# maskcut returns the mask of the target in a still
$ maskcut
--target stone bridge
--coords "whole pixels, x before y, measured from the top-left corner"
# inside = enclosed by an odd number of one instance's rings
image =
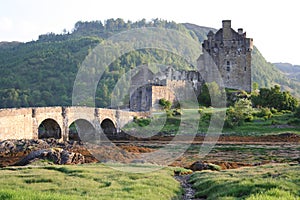
[[[0,140],[11,139],[33,139],[54,138],[64,140],[78,140],[79,138],[78,132],[82,131],[87,132],[91,131],[94,132],[100,132],[106,134],[116,135],[121,132],[121,128],[127,123],[132,121],[134,117],[144,117],[149,115],[149,113],[143,112],[133,112],[121,110],[86,107],[37,107],[33,108],[22,108],[0,109]]]

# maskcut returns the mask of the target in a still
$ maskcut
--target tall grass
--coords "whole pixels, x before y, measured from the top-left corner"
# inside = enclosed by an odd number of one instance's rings
[[[292,166],[285,164],[280,165],[270,165],[232,170],[217,172],[198,172],[192,175],[190,180],[196,190],[196,196],[200,198],[205,198],[209,200],[226,200],[230,199],[241,200],[243,199],[248,200],[276,200],[280,199],[285,200],[300,200],[300,165]]]
[[[151,199],[178,199],[182,192],[180,185],[173,177],[173,171],[169,169],[165,169],[158,171],[143,174],[129,173],[118,171],[100,164],[94,164],[92,165],[64,166],[65,167],[57,166],[10,168],[4,168],[0,170],[0,200],[12,199],[16,200],[20,199],[28,200],[32,199],[41,200],[55,199],[59,200],[89,199],[93,200],[104,199]],[[136,166],[136,170],[139,170],[139,166]]]

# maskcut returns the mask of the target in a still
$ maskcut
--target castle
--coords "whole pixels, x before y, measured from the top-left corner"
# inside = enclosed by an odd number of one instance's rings
[[[246,38],[246,33],[240,28],[237,32],[231,28],[231,20],[222,20],[222,28],[215,33],[211,31],[207,34],[207,40],[204,40],[202,44],[202,53],[197,61],[198,66],[198,71],[176,71],[171,66],[164,69],[157,73],[150,70],[147,66],[143,66],[131,79],[130,98],[130,110],[137,111],[148,111],[152,109],[157,109],[159,100],[163,98],[168,100],[174,103],[179,100],[189,99],[194,94],[199,95],[201,86],[206,82],[216,82],[222,87],[242,90],[251,91],[251,52],[253,48],[253,38]]]

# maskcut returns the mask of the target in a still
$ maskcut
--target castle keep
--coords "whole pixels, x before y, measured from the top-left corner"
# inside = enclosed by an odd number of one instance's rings
[[[194,95],[199,95],[201,86],[206,82],[216,82],[222,87],[243,90],[250,92],[251,90],[251,52],[253,48],[253,38],[246,38],[246,33],[240,28],[237,32],[231,28],[231,20],[222,20],[222,28],[215,33],[211,31],[207,34],[207,39],[202,42],[202,53],[197,61],[198,65],[198,71],[175,71],[172,67],[168,67],[157,73],[153,73],[147,66],[143,66],[131,79],[130,98],[130,110],[137,111],[148,111],[151,109],[157,109],[159,100],[163,98],[168,100],[174,103],[179,100],[187,100]]]
[[[208,33],[207,38],[202,44],[202,48],[203,54],[199,57],[198,62],[199,70],[205,81],[209,82],[214,81],[224,85],[224,87],[228,88],[244,90],[250,92],[252,83],[251,82],[251,52],[253,48],[253,38],[246,38],[246,32],[243,32],[243,28],[239,28],[237,32],[231,28],[231,20],[222,20],[222,28],[218,30],[215,34],[211,31]],[[213,65],[217,67],[217,71],[212,69],[214,69]],[[220,75],[222,80],[218,80],[220,78],[216,73]]]

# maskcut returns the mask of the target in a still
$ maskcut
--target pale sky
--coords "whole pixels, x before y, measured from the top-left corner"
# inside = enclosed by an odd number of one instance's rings
[[[299,21],[300,17],[300,12],[299,1],[295,0],[275,0],[271,1],[265,0],[188,0],[181,1],[153,0],[107,0],[103,1],[99,0],[86,0],[82,1],[72,0],[0,0],[0,41],[19,41],[26,42],[38,39],[38,35],[50,32],[58,33],[62,33],[63,29],[71,31],[74,25],[78,21],[88,21],[99,20],[103,21],[110,18],[122,18],[126,21],[129,20],[134,21],[139,20],[144,18],[149,21],[154,18],[160,18],[180,23],[187,22],[219,29],[222,26],[221,21],[224,19],[232,19],[232,29],[242,28],[247,32],[247,36],[254,39],[254,43],[269,62],[287,62],[300,65],[300,52],[298,48],[300,47],[300,25]]]

